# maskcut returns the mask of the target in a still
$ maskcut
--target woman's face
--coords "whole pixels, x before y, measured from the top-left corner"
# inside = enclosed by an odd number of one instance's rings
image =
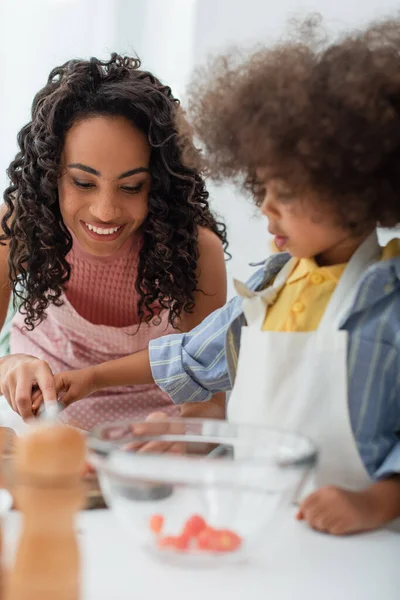
[[[65,224],[86,251],[97,256],[109,256],[119,250],[133,233],[138,230],[145,220],[148,210],[148,200],[151,183],[150,168],[150,147],[145,135],[124,117],[94,116],[77,121],[67,133],[61,159],[61,175],[58,186],[60,209]]]

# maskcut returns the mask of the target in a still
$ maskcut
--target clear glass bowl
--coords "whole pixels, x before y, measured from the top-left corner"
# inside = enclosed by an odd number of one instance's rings
[[[96,428],[88,437],[90,459],[98,471],[101,488],[106,502],[126,527],[135,543],[152,554],[163,559],[193,564],[216,564],[241,560],[257,550],[257,544],[265,539],[266,529],[281,505],[294,501],[317,460],[317,449],[310,440],[297,434],[255,426],[237,425],[224,421],[192,419],[169,419],[160,421],[134,421],[113,423]]]

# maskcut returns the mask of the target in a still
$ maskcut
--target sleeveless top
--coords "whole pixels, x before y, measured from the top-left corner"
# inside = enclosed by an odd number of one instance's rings
[[[74,237],[73,247],[67,258],[71,268],[71,277],[66,288],[61,308],[51,305],[47,308],[45,320],[32,331],[24,329],[24,316],[18,312],[12,320],[10,343],[11,353],[23,353],[30,354],[46,361],[54,373],[83,368],[138,352],[146,348],[151,340],[168,334],[174,331],[168,323],[167,311],[160,313],[161,323],[138,324],[137,308],[138,296],[135,287],[140,248],[140,244],[130,240],[114,255],[107,257],[97,257],[85,252]],[[87,430],[101,423],[123,419],[143,418],[153,411],[162,410],[170,414],[176,414],[180,410],[171,401],[169,397],[154,384],[147,385],[107,388],[69,406],[60,414],[63,422]]]

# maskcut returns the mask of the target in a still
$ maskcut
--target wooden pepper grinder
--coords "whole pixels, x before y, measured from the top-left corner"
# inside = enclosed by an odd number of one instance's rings
[[[0,426],[0,488],[6,488],[5,465],[5,454],[8,443],[10,436],[10,432],[12,436],[13,434],[12,430]],[[3,544],[2,533],[3,535],[2,528],[3,523],[0,517],[0,600],[3,600],[4,596],[4,582],[2,562]]]
[[[80,565],[74,518],[77,511],[83,506],[84,496],[81,478],[85,460],[85,446],[84,437],[76,430],[56,423],[41,423],[18,440],[14,465],[14,495],[17,507],[23,514],[23,525],[14,565],[7,578],[5,600],[78,600],[80,596]]]

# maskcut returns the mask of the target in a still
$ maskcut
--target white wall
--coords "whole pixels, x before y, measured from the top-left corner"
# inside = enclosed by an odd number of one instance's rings
[[[16,142],[16,135],[20,128],[29,120],[31,103],[36,92],[44,85],[51,69],[73,57],[95,55],[104,55],[113,45],[116,32],[113,3],[108,0],[0,0],[0,53],[1,75],[0,112],[0,184],[3,192],[6,182],[5,171],[17,149]]]
[[[28,119],[33,95],[44,83],[51,68],[73,57],[105,56],[112,51],[131,53],[136,52],[142,59],[144,68],[149,69],[171,86],[175,94],[182,97],[193,66],[204,61],[208,53],[221,51],[233,43],[251,45],[278,37],[283,32],[286,19],[293,13],[319,11],[327,18],[328,25],[336,29],[357,25],[374,17],[390,15],[399,7],[398,0],[335,0],[309,0],[300,4],[295,0],[280,0],[276,2],[265,0],[147,0],[0,0],[0,62],[1,66],[0,121],[0,188],[4,189],[6,182],[5,171],[16,150],[16,133]],[[239,193],[227,186],[220,188],[210,187],[213,206],[225,219],[229,227],[230,249],[234,257],[228,266],[229,273],[243,279],[252,273],[247,263],[263,259],[268,252],[265,221],[256,217],[253,207],[241,198]]]
[[[128,54],[135,52],[139,55],[145,68],[151,71],[170,86],[177,97],[181,96],[185,89],[192,68],[194,57],[193,46],[194,40],[197,0],[116,0],[113,5],[118,6],[117,32],[115,41],[119,50]]]

